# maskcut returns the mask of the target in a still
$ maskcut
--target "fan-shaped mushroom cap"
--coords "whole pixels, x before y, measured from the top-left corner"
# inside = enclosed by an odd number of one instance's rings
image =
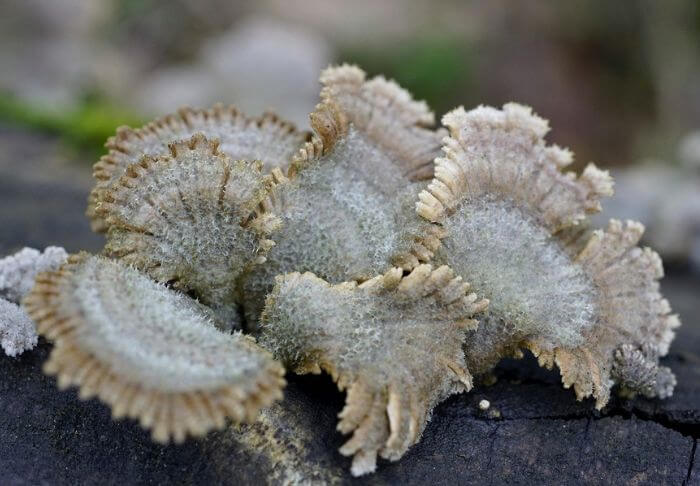
[[[544,366],[558,365],[565,387],[573,386],[579,399],[590,396],[596,398],[596,407],[601,408],[608,402],[612,385],[621,384],[628,394],[641,393],[647,396],[669,397],[676,381],[669,369],[658,365],[658,359],[668,353],[669,346],[680,323],[677,316],[672,314],[668,301],[660,294],[658,280],[664,275],[660,257],[650,249],[637,247],[644,228],[640,223],[629,221],[624,224],[616,220],[611,220],[606,231],[596,230],[574,260],[587,274],[595,286],[595,323],[583,334],[584,342],[578,346],[543,346],[540,340],[535,338],[526,343]]]
[[[612,180],[607,172],[598,169],[590,163],[579,178],[572,172],[564,173],[560,170],[574,160],[571,152],[556,146],[547,146],[543,138],[549,130],[547,121],[533,114],[530,108],[510,102],[502,110],[481,106],[468,112],[459,107],[443,117],[443,122],[450,130],[450,136],[445,139],[444,156],[436,159],[435,178],[421,195],[417,208],[418,214],[431,221],[440,222],[456,211],[457,205],[484,197],[510,200],[533,216],[552,233],[575,224],[584,219],[587,214],[600,211],[600,197],[612,195]]]
[[[442,129],[434,129],[434,115],[425,102],[414,100],[409,92],[399,86],[395,81],[378,76],[367,81],[365,72],[356,66],[345,64],[328,68],[321,73],[320,79],[322,84],[321,99],[323,104],[334,105],[343,115],[342,121],[327,125],[330,119],[321,124],[317,118],[321,114],[312,114],[311,120],[326,149],[330,148],[337,138],[337,132],[347,129],[343,125],[351,125],[354,130],[358,131],[366,144],[375,145],[385,156],[379,160],[356,160],[359,168],[364,164],[371,164],[377,173],[370,176],[382,178],[383,166],[377,170],[377,165],[393,165],[399,169],[402,176],[413,181],[430,179],[433,174],[433,160],[440,154],[441,140],[447,133]]]
[[[170,144],[190,138],[199,132],[210,140],[219,140],[221,151],[235,160],[261,161],[266,171],[274,167],[287,167],[294,155],[309,137],[308,132],[297,131],[293,124],[281,119],[273,113],[266,113],[256,118],[247,117],[234,107],[218,104],[208,109],[181,108],[177,113],[164,116],[138,129],[120,127],[115,135],[107,141],[106,146],[110,151],[94,165],[94,176],[97,181],[96,187],[90,194],[87,214],[95,231],[106,232],[108,228],[106,221],[95,211],[105,192],[117,183],[131,165],[139,163],[143,156],[155,157],[168,155]]]
[[[249,323],[257,322],[265,297],[274,284],[274,277],[280,273],[310,271],[334,284],[348,280],[366,280],[395,264],[410,269],[424,259],[437,244],[436,233],[439,229],[418,219],[412,208],[419,191],[425,186],[425,182],[413,182],[426,174],[438,152],[442,131],[428,128],[434,118],[425,103],[412,100],[409,94],[393,82],[378,77],[368,81],[360,69],[345,65],[328,69],[320,76],[324,87],[321,94],[322,100],[310,117],[316,137],[303,148],[295,158],[286,177],[278,172],[278,183],[269,200],[269,208],[281,217],[282,226],[274,236],[277,246],[270,251],[266,264],[254,269],[246,278],[243,287],[246,298],[246,315]],[[420,239],[415,237],[417,226],[424,226]]]
[[[187,296],[156,283],[136,270],[117,261],[83,254],[73,257],[58,271],[41,274],[24,304],[42,335],[54,341],[54,348],[44,368],[48,374],[57,375],[59,388],[78,385],[82,399],[96,396],[109,405],[115,418],[126,416],[139,420],[142,426],[152,430],[153,437],[157,442],[182,441],[188,435],[199,436],[214,428],[224,427],[226,417],[239,421],[253,421],[260,408],[281,397],[281,389],[284,384],[282,367],[251,339],[239,333],[232,335],[218,331],[203,307]]]
[[[462,346],[466,331],[477,326],[473,316],[487,308],[488,302],[468,293],[469,287],[446,266],[433,270],[429,265],[421,265],[404,277],[398,267],[359,285],[354,282],[332,285],[310,273],[294,273],[278,277],[276,286],[268,297],[263,316],[263,336],[260,342],[297,373],[328,371],[342,390],[348,389],[346,405],[340,415],[339,430],[354,435],[341,449],[341,453],[354,456],[352,474],[359,475],[374,471],[377,454],[392,461],[400,458],[410,446],[418,441],[434,406],[450,394],[471,388],[471,376],[465,367]]]
[[[247,268],[264,260],[264,254],[274,243],[266,238],[278,222],[274,216],[258,209],[260,202],[265,198],[270,180],[263,174],[260,162],[234,161],[220,151],[217,143],[210,141],[200,134],[192,137],[189,141],[171,144],[171,155],[155,158],[144,157],[138,164],[130,166],[122,178],[104,196],[98,211],[110,225],[104,252],[108,256],[117,258],[144,271],[157,280],[193,294],[205,304],[215,309],[224,328],[237,328],[239,299],[236,293],[237,279]]]
[[[615,351],[626,343],[638,347],[648,341],[660,349],[655,357],[645,358],[656,363],[659,355],[665,354],[677,319],[669,315],[668,303],[659,295],[660,261],[653,251],[636,248],[640,227],[632,222],[625,229],[614,221],[606,233],[590,231],[586,215],[600,209],[600,197],[612,194],[612,182],[607,173],[589,165],[581,176],[559,170],[573,160],[568,150],[546,145],[543,139],[549,124],[521,105],[508,104],[501,110],[483,106],[466,113],[461,107],[443,117],[451,135],[445,139],[445,156],[436,160],[435,178],[421,195],[416,210],[424,219],[434,222],[443,232],[434,260],[448,265],[473,284],[475,291],[491,300],[490,310],[479,330],[468,337],[465,345],[466,361],[472,373],[486,373],[504,356],[518,355],[525,345],[536,353],[543,364],[559,364],[566,386],[574,385],[580,398],[594,394],[599,408],[606,404],[615,375],[612,371]],[[621,380],[627,371],[619,371],[616,376]]]

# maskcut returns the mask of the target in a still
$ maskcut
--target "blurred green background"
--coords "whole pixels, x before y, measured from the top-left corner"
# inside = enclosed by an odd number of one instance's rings
[[[620,193],[631,199],[610,214],[641,219],[654,233],[654,220],[677,219],[671,226],[658,224],[661,232],[683,232],[668,254],[700,254],[700,3],[696,0],[578,0],[558,1],[359,0],[245,1],[216,0],[0,0],[0,128],[0,175],[16,171],[19,144],[6,131],[19,130],[51,137],[59,146],[50,148],[51,157],[88,168],[104,151],[104,142],[120,124],[138,125],[184,105],[207,106],[215,102],[234,103],[253,116],[270,107],[305,129],[308,115],[318,100],[318,71],[332,63],[355,62],[369,72],[393,78],[432,106],[438,117],[455,106],[501,105],[512,100],[527,104],[552,123],[551,142],[570,147],[576,154],[576,170],[589,161],[617,171]],[[655,172],[642,175],[642,186],[625,183],[625,170],[646,169],[651,158],[655,169],[666,171],[662,178]],[[681,194],[670,208],[658,210],[665,193]],[[633,200],[640,190],[654,194],[644,207]]]
[[[301,125],[315,100],[317,70],[332,62],[357,62],[368,71],[393,77],[441,114],[457,105],[500,104],[513,100],[526,103],[552,122],[554,140],[575,150],[580,161],[592,159],[603,165],[626,165],[643,156],[671,154],[679,137],[700,126],[700,2],[690,0],[609,2],[604,0],[544,1],[510,1],[398,0],[341,2],[324,0],[299,1],[149,0],[28,0],[20,2],[3,0],[0,24],[0,120],[57,133],[71,144],[97,151],[119,123],[136,124],[185,104],[208,104],[215,101],[231,102],[257,110],[272,106]]]

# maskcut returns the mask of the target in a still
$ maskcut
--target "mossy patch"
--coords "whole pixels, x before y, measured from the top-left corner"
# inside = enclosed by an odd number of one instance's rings
[[[104,151],[104,141],[114,133],[116,128],[121,125],[140,126],[145,120],[128,110],[110,103],[98,96],[89,96],[72,108],[60,111],[43,108],[31,102],[19,99],[11,95],[0,93],[0,122],[24,127],[38,131],[56,135],[70,147],[93,153],[97,156]]]

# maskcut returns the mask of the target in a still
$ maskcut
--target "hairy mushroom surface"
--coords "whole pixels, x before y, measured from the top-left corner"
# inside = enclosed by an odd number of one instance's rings
[[[382,77],[366,80],[364,72],[353,66],[344,65],[326,69],[320,77],[324,87],[321,92],[322,102],[310,116],[316,137],[304,147],[294,159],[286,176],[280,171],[273,173],[277,182],[265,204],[281,219],[280,229],[272,235],[277,245],[267,254],[267,262],[252,271],[244,280],[245,310],[248,323],[254,329],[267,294],[273,288],[275,275],[296,271],[311,272],[332,283],[354,280],[366,280],[395,264],[410,268],[418,264],[437,243],[434,233],[437,229],[416,217],[413,206],[419,192],[427,183],[421,181],[432,174],[432,160],[438,154],[443,131],[430,128],[435,118],[424,102],[414,101],[408,92]],[[422,226],[422,239],[415,238],[418,226]]]
[[[118,183],[103,196],[104,201],[97,210],[110,225],[104,253],[142,270],[155,279],[192,295],[217,311],[220,328],[229,329],[241,328],[238,310],[240,299],[237,293],[238,278],[249,267],[264,261],[264,253],[274,244],[267,237],[278,222],[276,217],[259,209],[270,182],[269,177],[262,174],[260,162],[235,161],[220,151],[218,143],[196,134],[190,140],[170,144],[170,155],[156,158],[145,157],[138,163],[129,167]]]
[[[663,276],[661,260],[653,250],[636,246],[643,232],[643,226],[637,222],[611,220],[606,230],[596,230],[574,260],[583,269],[595,286],[594,323],[582,333],[582,342],[576,346],[562,345],[549,346],[546,339],[534,337],[526,343],[543,365],[550,367],[555,364],[559,367],[565,387],[573,386],[578,399],[593,395],[600,410],[607,402],[613,385],[618,384],[625,395],[643,394],[648,397],[666,398],[672,394],[676,381],[671,369],[659,365],[659,358],[666,355],[675,334],[673,330],[681,324],[677,316],[672,314],[669,303],[660,293],[658,280]]]
[[[212,429],[224,427],[226,417],[242,422],[254,420],[259,409],[282,397],[283,369],[269,354],[241,333],[230,334],[219,331],[204,308],[188,297],[153,281],[133,268],[102,257],[80,254],[71,258],[60,270],[39,275],[34,288],[23,303],[42,335],[54,342],[54,347],[43,369],[49,374],[57,376],[60,389],[77,384],[82,399],[96,396],[111,407],[114,418],[127,416],[139,420],[142,427],[151,429],[153,439],[158,442],[183,441],[187,435],[200,436]]]
[[[612,182],[608,174],[589,164],[580,177],[560,170],[572,161],[571,152],[543,142],[549,124],[522,105],[508,104],[501,110],[483,106],[466,113],[461,107],[444,116],[443,123],[451,130],[445,141],[444,156],[436,160],[435,178],[421,195],[416,212],[445,231],[434,261],[448,265],[473,284],[475,291],[491,300],[489,313],[479,331],[468,337],[465,346],[467,366],[474,373],[486,373],[504,356],[520,354],[520,348],[530,348],[544,365],[558,364],[566,387],[573,385],[579,398],[594,396],[600,409],[608,400],[611,388],[619,374],[612,371],[616,350],[623,345],[655,345],[659,352],[648,360],[657,361],[666,351],[678,322],[659,292],[657,279],[662,275],[659,257],[652,250],[636,248],[642,229],[640,224],[612,222],[606,232],[589,230],[586,215],[600,209],[600,197],[612,194]],[[669,379],[665,379],[666,388],[658,393],[667,396]]]
[[[435,405],[451,394],[472,388],[471,376],[465,366],[462,347],[466,331],[477,327],[473,317],[487,307],[488,302],[467,291],[470,287],[445,266],[433,270],[430,265],[420,265],[404,278],[402,269],[396,268],[361,284],[350,282],[332,285],[310,273],[294,273],[278,277],[276,287],[268,297],[262,320],[263,334],[260,342],[293,371],[302,373],[327,371],[341,390],[347,390],[346,406],[340,414],[339,431],[352,434],[352,438],[341,448],[341,453],[353,456],[352,474],[358,476],[375,470],[377,454],[387,459],[397,460],[419,439]]]
[[[562,170],[572,162],[572,152],[544,142],[549,123],[521,104],[454,110],[443,117],[444,128],[436,128],[429,106],[381,75],[371,79],[358,67],[343,64],[322,71],[320,102],[310,116],[313,137],[270,114],[253,119],[220,104],[204,111],[185,108],[138,129],[120,128],[107,144],[109,151],[93,168],[97,184],[90,195],[88,213],[94,230],[107,234],[103,256],[76,255],[58,269],[67,255],[61,249],[29,250],[0,261],[0,344],[11,355],[35,344],[34,324],[55,345],[44,370],[58,377],[59,388],[77,384],[82,398],[97,396],[111,407],[114,416],[137,418],[158,442],[178,441],[224,426],[226,419],[253,421],[261,408],[280,398],[284,384],[282,363],[295,373],[328,373],[347,395],[337,429],[351,436],[340,452],[353,457],[351,473],[358,476],[375,470],[378,457],[397,461],[419,439],[435,406],[448,395],[472,388],[472,375],[486,374],[505,356],[519,356],[528,348],[544,367],[558,366],[565,387],[573,387],[578,398],[594,397],[598,409],[605,406],[615,385],[623,396],[670,397],[676,381],[672,371],[658,362],[667,352],[679,322],[658,289],[663,265],[654,250],[637,247],[644,228],[637,222],[611,220],[605,230],[592,228],[589,218],[614,188],[609,174],[590,163],[580,175]],[[23,310],[15,305],[34,284]],[[237,329],[260,336],[261,346]]]
[[[110,226],[96,210],[104,194],[117,183],[131,165],[139,163],[143,156],[155,157],[169,155],[169,144],[188,139],[199,132],[211,140],[218,140],[221,151],[235,160],[262,161],[266,170],[276,167],[286,168],[293,156],[309,138],[309,133],[297,130],[292,123],[283,120],[271,112],[255,118],[248,117],[234,107],[218,104],[206,109],[182,108],[175,113],[157,119],[138,129],[133,129],[125,126],[117,129],[116,135],[108,139],[106,146],[109,151],[93,166],[94,176],[97,182],[89,197],[87,214],[95,231],[106,232]]]

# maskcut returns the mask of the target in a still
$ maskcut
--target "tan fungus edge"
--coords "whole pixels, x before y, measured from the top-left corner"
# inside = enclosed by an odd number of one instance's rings
[[[403,166],[406,175],[411,181],[430,180],[433,176],[433,160],[439,153],[442,138],[447,134],[443,128],[434,129],[435,117],[425,101],[415,101],[410,93],[392,80],[379,75],[367,81],[365,72],[356,65],[343,64],[338,66],[330,66],[321,73],[320,80],[322,84],[321,99],[323,103],[338,105],[348,121],[386,150],[395,155]]]
[[[230,161],[234,163],[249,163],[244,161],[232,161],[230,157],[219,150],[220,143],[218,139],[210,140],[202,133],[197,133],[188,139],[168,144],[169,155],[154,157],[146,156],[142,157],[139,163],[130,165],[116,184],[104,193],[95,211],[110,227],[117,226],[135,232],[148,233],[147,229],[137,227],[124,220],[116,215],[116,205],[128,195],[138,183],[139,178],[158,164],[176,164],[178,154],[187,150],[203,150],[223,163]],[[240,221],[241,226],[251,228],[258,236],[261,253],[254,263],[264,263],[265,259],[264,254],[276,243],[268,238],[281,225],[281,220],[267,209],[271,206],[263,204],[273,187],[277,184],[275,176],[268,174],[262,175],[262,162],[253,160],[252,167],[261,173],[262,182],[260,193],[248,203],[248,207],[243,208],[250,213]]]
[[[70,256],[66,264],[57,271],[40,274],[36,280],[36,285],[24,302],[25,309],[36,323],[39,334],[54,342],[54,347],[43,369],[46,374],[56,376],[59,390],[74,386],[79,387],[79,397],[84,400],[97,397],[111,408],[114,420],[126,417],[137,419],[142,427],[151,430],[153,440],[160,443],[182,443],[187,436],[200,437],[212,430],[224,428],[227,417],[237,422],[255,422],[259,410],[282,398],[282,388],[285,384],[284,370],[277,362],[270,360],[269,364],[260,374],[260,380],[253,391],[247,394],[238,386],[227,386],[216,389],[174,393],[148,389],[116,374],[96,356],[82,349],[75,337],[86,324],[79,312],[68,312],[62,302],[62,285],[70,285],[71,269],[90,256],[85,253]],[[264,352],[251,339],[248,344],[259,352]]]
[[[279,136],[298,139],[300,145],[310,140],[311,134],[306,131],[299,131],[294,124],[281,118],[277,114],[268,111],[257,117],[249,117],[232,105],[227,106],[218,103],[209,108],[201,109],[184,106],[175,113],[166,115],[135,129],[127,126],[118,127],[115,135],[109,138],[105,144],[109,152],[103,156],[93,165],[93,176],[97,181],[96,185],[89,194],[86,215],[90,220],[93,231],[101,233],[106,232],[109,226],[99,215],[96,210],[104,192],[110,185],[116,171],[125,169],[129,164],[124,162],[125,158],[131,157],[136,160],[141,154],[134,154],[134,145],[138,146],[139,142],[152,138],[157,140],[171,138],[173,142],[184,137],[185,133],[189,130],[205,131],[206,124],[213,123],[227,124],[233,127],[247,128],[254,125],[263,130],[276,131]]]
[[[294,179],[299,172],[318,161],[332,149],[336,142],[346,135],[349,125],[347,118],[338,105],[331,102],[318,103],[310,116],[310,123],[315,133],[312,137],[298,152],[291,161],[287,174],[288,179]]]
[[[600,197],[613,195],[613,182],[607,171],[600,170],[591,162],[578,178],[573,172],[561,173],[560,170],[571,163],[573,159],[571,152],[556,146],[544,146],[543,137],[549,130],[548,122],[532,113],[530,108],[514,103],[509,103],[502,110],[481,106],[466,113],[462,106],[443,116],[443,123],[450,129],[450,135],[443,140],[445,156],[435,159],[435,176],[427,189],[421,192],[416,207],[417,213],[429,222],[436,223],[442,222],[463,199],[473,184],[479,184],[473,179],[470,169],[469,155],[473,150],[462,137],[462,129],[466,127],[477,127],[494,131],[500,130],[506,132],[515,130],[528,135],[534,148],[542,143],[542,160],[535,162],[539,170],[547,174],[567,191],[577,193],[583,213],[575,211],[568,222],[555,230],[564,229],[581,221],[586,214],[600,211]],[[513,190],[513,186],[508,186],[506,190]],[[552,192],[550,187],[547,197]]]
[[[271,213],[284,204],[275,197],[275,187],[293,180],[299,172],[316,163],[333,148],[337,141],[346,135],[349,126],[347,117],[336,103],[329,101],[318,104],[310,117],[315,134],[311,141],[306,143],[293,159],[286,177],[280,169],[272,169],[273,189],[261,208]],[[437,225],[427,224],[422,227],[423,233],[413,236],[408,249],[392,258],[392,264],[409,271],[422,263],[429,262],[440,245],[440,241],[445,235],[444,230]]]
[[[616,384],[612,375],[616,355],[625,346],[631,345],[635,348],[650,345],[656,349],[659,356],[665,356],[675,335],[673,330],[681,325],[677,314],[672,314],[670,304],[659,292],[658,280],[663,277],[663,267],[659,255],[648,247],[642,248],[637,246],[645,228],[642,224],[634,221],[623,222],[612,219],[606,230],[595,230],[575,259],[589,275],[598,289],[598,306],[602,314],[601,319],[585,336],[586,344],[573,349],[559,348],[548,350],[533,341],[524,342],[524,346],[533,352],[541,365],[551,369],[555,364],[559,367],[564,387],[573,387],[578,400],[593,396],[596,401],[596,408],[601,409],[609,402],[611,388]],[[631,310],[637,306],[644,308],[649,317],[641,324],[644,328],[629,328],[627,315],[619,310],[620,304]],[[641,289],[631,294],[629,289],[620,288],[615,282],[626,282],[634,289]],[[671,390],[665,392],[665,396],[670,395]],[[672,380],[673,375],[666,369]]]
[[[340,391],[347,391],[346,404],[340,413],[337,428],[342,434],[354,434],[340,449],[341,454],[354,457],[351,470],[354,477],[375,471],[377,451],[365,450],[364,445],[377,440],[376,431],[384,426],[388,427],[382,447],[378,452],[383,458],[394,461],[400,459],[409,447],[419,440],[430,410],[426,409],[427,404],[420,404],[414,396],[404,396],[400,383],[389,383],[378,391],[361,377],[346,376],[340,373],[335,366],[320,353],[297,365],[293,371],[298,374],[319,374],[325,371],[330,375]],[[433,270],[432,266],[425,264],[417,267],[405,277],[401,268],[392,268],[383,274],[359,284],[353,281],[332,285],[310,272],[302,274],[296,272],[277,277],[278,281],[303,278],[315,280],[320,284],[341,291],[361,289],[377,294],[392,292],[398,297],[408,299],[418,299],[432,296],[449,308],[459,310],[464,317],[451,322],[458,330],[467,331],[476,329],[478,321],[471,316],[487,310],[489,299],[477,299],[476,293],[469,293],[470,286],[445,265]],[[448,376],[462,385],[465,391],[469,391],[473,385],[472,376],[463,364],[447,356],[436,357],[444,366]],[[274,297],[274,291],[268,297],[268,304]]]

